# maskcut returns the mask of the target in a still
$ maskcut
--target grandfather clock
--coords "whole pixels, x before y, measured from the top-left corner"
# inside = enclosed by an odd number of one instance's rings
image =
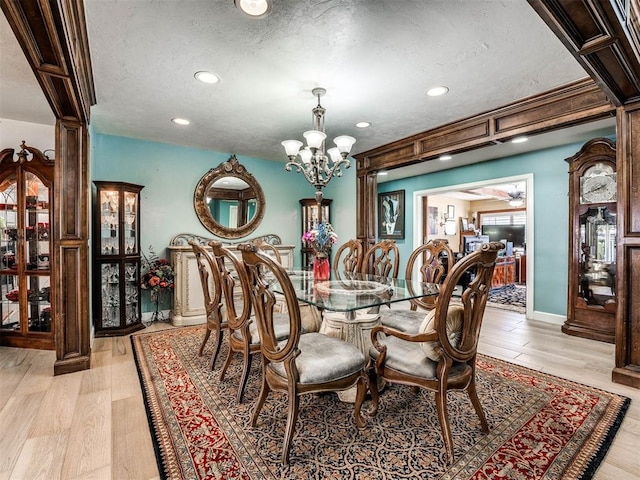
[[[605,138],[596,138],[586,143],[579,152],[566,160],[569,164],[569,235],[568,298],[567,319],[562,328],[563,333],[611,343],[615,343],[616,289],[617,198],[616,148],[614,142]]]

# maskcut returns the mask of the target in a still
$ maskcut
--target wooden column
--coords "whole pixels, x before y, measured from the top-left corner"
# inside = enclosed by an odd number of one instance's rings
[[[59,286],[56,290],[56,309],[54,313],[57,327],[55,374],[63,374],[90,368],[90,333],[88,264],[89,212],[88,143],[88,132],[86,124],[74,121],[57,119],[56,128],[56,148],[54,218],[55,278],[60,279]]]
[[[56,117],[56,150],[54,172],[53,240],[55,252],[51,281],[57,285],[52,316],[55,326],[56,360],[53,374],[67,373],[90,368],[90,331],[88,265],[89,232],[88,131],[90,105],[96,104],[83,4],[82,0],[1,0],[0,5]]]
[[[358,172],[356,182],[357,210],[356,214],[357,224],[357,238],[362,240],[365,251],[376,242],[376,208],[377,186],[376,171],[365,171],[359,163],[366,162],[366,158],[364,161],[358,161]]]
[[[618,281],[616,287],[618,298],[616,321],[616,361],[612,376],[613,381],[640,388],[640,102],[618,109],[617,121],[618,203],[617,274]]]

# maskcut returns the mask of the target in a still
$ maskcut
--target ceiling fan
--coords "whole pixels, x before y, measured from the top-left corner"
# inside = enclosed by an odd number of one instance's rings
[[[517,190],[517,186],[512,191],[507,193],[509,197],[507,200],[510,205],[514,207],[518,207],[522,205],[524,203],[525,197],[525,192],[520,190]]]

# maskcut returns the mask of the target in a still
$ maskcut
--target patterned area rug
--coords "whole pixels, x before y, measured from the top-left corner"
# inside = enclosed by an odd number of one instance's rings
[[[219,370],[227,352],[224,348],[213,373],[208,367],[211,340],[203,358],[196,355],[204,330],[202,326],[173,329],[131,336],[162,479],[443,479],[590,479],[608,450],[629,405],[629,399],[484,356],[478,360],[478,390],[491,430],[487,436],[481,432],[478,420],[466,395],[450,392],[449,407],[456,459],[453,465],[447,466],[432,394],[397,385],[389,386],[382,392],[379,413],[374,417],[367,417],[367,428],[359,431],[352,419],[353,405],[340,402],[335,394],[306,395],[302,399],[288,468],[279,463],[286,418],[286,395],[271,393],[255,428],[248,424],[251,406],[258,393],[260,368],[259,361],[253,363],[244,404],[237,404],[235,397],[240,371],[239,358],[232,363],[224,382],[218,382]]]
[[[521,313],[525,313],[526,309],[526,286],[509,285],[499,288],[491,289],[488,297],[487,306],[514,311]]]

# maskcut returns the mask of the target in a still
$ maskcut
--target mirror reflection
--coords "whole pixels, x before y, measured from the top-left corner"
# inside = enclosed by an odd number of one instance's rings
[[[194,196],[194,206],[201,223],[211,232],[223,238],[240,238],[255,230],[261,221],[264,214],[265,203],[262,189],[256,180],[233,155],[229,160],[212,169],[203,176],[197,186]]]
[[[246,182],[238,178],[232,177],[223,177],[213,183],[207,193],[206,201],[212,216],[220,225],[231,228],[235,228],[245,225],[253,219],[256,213],[257,204],[255,192]]]

